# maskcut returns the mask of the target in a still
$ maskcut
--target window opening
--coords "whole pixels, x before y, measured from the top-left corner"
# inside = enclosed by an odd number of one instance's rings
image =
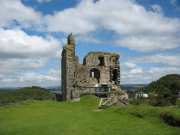
[[[116,81],[117,79],[117,69],[114,69],[113,72],[113,81]]]
[[[99,70],[94,68],[95,69],[91,69],[90,72],[90,77],[96,78],[98,81],[99,84],[100,72]]]
[[[99,57],[98,62],[99,66],[104,66],[104,57]]]
[[[91,72],[91,77],[94,77],[94,72]]]

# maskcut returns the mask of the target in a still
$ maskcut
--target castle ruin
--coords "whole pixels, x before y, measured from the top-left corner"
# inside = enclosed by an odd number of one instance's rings
[[[72,91],[78,88],[83,87],[94,87],[95,84],[98,84],[102,86],[111,87],[113,91],[114,90],[119,90],[120,88],[120,68],[119,59],[120,55],[118,53],[100,52],[90,52],[85,56],[83,60],[83,64],[79,64],[79,60],[78,56],[75,55],[75,40],[73,35],[69,34],[68,36],[67,43],[68,44],[63,47],[61,63],[61,79],[62,85],[61,83],[62,91],[62,95],[63,101],[66,101],[72,98]]]

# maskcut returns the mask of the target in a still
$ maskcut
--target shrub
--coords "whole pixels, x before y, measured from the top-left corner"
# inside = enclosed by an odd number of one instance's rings
[[[180,102],[179,99],[176,103],[176,104],[180,109]]]
[[[177,100],[178,96],[174,95],[169,92],[162,92],[160,93],[156,96],[152,96],[152,94],[149,98],[150,100],[149,104],[152,106],[168,106],[172,104],[172,105],[176,105],[175,104]]]
[[[138,99],[132,99],[128,102],[132,105],[135,106],[136,105],[140,105],[141,104],[141,100],[137,98]]]
[[[171,95],[171,96],[167,98],[171,103],[173,105],[175,105],[176,101],[177,101],[178,97],[177,95]]]
[[[118,91],[113,91],[113,95],[114,94],[124,95],[125,93],[125,92],[121,90],[116,90]]]

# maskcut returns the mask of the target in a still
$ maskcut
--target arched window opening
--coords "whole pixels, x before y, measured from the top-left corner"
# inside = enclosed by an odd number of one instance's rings
[[[118,77],[117,73],[117,69],[114,69],[113,72],[113,81],[117,81],[117,75]]]
[[[99,84],[100,72],[98,69],[91,69],[90,72],[90,77],[96,78],[98,81]]]

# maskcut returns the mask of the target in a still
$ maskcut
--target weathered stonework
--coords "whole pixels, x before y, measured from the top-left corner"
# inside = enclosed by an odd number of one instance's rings
[[[72,34],[71,33],[68,37],[68,45],[63,46],[61,65],[62,63],[61,70],[62,82],[61,87],[62,85],[62,91],[63,101],[69,100],[71,97],[71,91],[80,87],[92,87],[97,83],[103,86],[108,86],[112,87],[113,90],[119,90],[120,88],[120,70],[119,59],[120,55],[116,53],[102,52],[90,52],[84,57],[83,64],[79,64],[79,60],[78,56],[75,55],[75,42],[74,38]]]

